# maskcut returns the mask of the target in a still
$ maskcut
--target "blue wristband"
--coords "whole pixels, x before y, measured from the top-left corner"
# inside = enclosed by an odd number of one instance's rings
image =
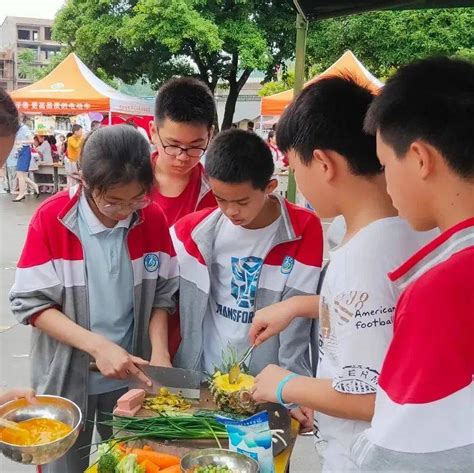
[[[276,396],[277,402],[289,409],[290,409],[294,408],[298,406],[297,404],[286,404],[283,399],[282,397],[282,393],[285,386],[290,380],[296,377],[301,376],[295,373],[289,373],[285,378],[281,380],[277,387],[276,394]]]

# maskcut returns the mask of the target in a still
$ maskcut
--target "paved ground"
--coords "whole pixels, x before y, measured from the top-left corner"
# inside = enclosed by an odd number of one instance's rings
[[[0,331],[15,324],[14,320],[8,308],[8,293],[13,283],[16,263],[19,257],[27,231],[29,220],[39,202],[32,197],[28,197],[26,201],[19,203],[12,203],[9,194],[0,194],[0,220],[1,224],[0,239]],[[28,327],[17,326],[4,333],[0,333],[0,390],[15,386],[28,386],[30,366],[28,353],[30,331]],[[312,445],[312,437],[299,437],[292,459],[291,473],[320,472],[319,461]],[[34,473],[35,469],[10,462],[2,456],[0,460],[0,472],[7,473],[27,472]],[[67,473],[82,473],[80,472],[63,472]]]

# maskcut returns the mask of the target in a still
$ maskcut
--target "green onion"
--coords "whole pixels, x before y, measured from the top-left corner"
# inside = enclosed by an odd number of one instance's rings
[[[223,439],[228,437],[225,426],[218,422],[213,415],[201,416],[185,415],[171,416],[163,413],[153,417],[115,417],[111,420],[103,421],[102,424],[112,427],[115,431],[119,431],[125,435],[120,437],[121,440],[133,440],[145,438],[156,439],[176,440],[197,439],[215,439],[219,445],[219,438]]]

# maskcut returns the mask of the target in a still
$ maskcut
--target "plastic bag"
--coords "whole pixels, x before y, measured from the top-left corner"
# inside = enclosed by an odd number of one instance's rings
[[[246,419],[236,420],[219,416],[215,417],[226,426],[229,438],[229,449],[246,455],[256,460],[259,464],[261,473],[274,473],[272,442],[272,434],[269,425],[269,417],[267,411],[262,411]]]

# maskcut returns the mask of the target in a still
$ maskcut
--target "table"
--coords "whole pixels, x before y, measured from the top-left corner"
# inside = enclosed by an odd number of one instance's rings
[[[60,184],[59,175],[67,175],[65,169],[64,164],[60,163],[53,163],[49,164],[43,163],[38,163],[38,169],[34,174],[53,175],[53,193],[59,192],[60,188]],[[40,183],[40,185],[46,185],[41,183]]]

